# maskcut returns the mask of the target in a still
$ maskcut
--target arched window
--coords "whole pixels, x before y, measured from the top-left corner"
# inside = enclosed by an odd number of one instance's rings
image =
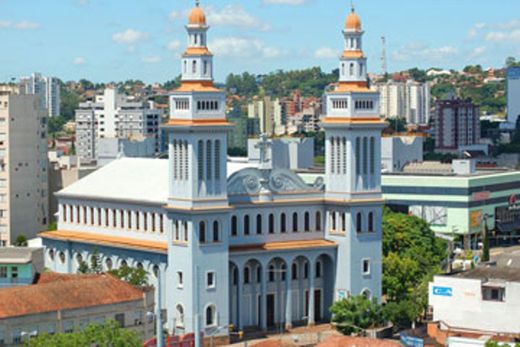
[[[262,267],[258,266],[256,268],[256,279],[257,283],[260,283],[261,282],[262,274],[261,268]]]
[[[211,305],[206,308],[206,326],[212,326],[216,325],[216,310],[214,305]]]
[[[342,63],[342,75],[345,75],[345,65],[346,64]]]
[[[111,258],[107,258],[105,262],[105,266],[108,271],[112,270],[113,266],[113,264]]]
[[[239,268],[235,267],[234,266],[233,271],[232,284],[234,285],[238,285],[238,278],[239,272],[238,274],[238,269]]]
[[[208,64],[206,60],[204,60],[203,65],[203,72],[205,76],[207,73],[208,68],[207,70],[207,68]]]
[[[347,172],[347,144],[346,139],[344,136],[342,139],[342,168],[343,174],[346,174]]]
[[[373,212],[370,212],[368,215],[368,232],[374,232],[374,216]]]
[[[121,269],[122,268],[124,268],[128,267],[128,264],[126,260],[122,260],[120,264]]]
[[[372,137],[370,139],[370,174],[374,174],[375,172],[375,139],[376,138]]]
[[[281,215],[280,223],[280,227],[281,233],[285,233],[286,231],[286,215],[287,214],[283,213]]]
[[[335,173],[335,153],[336,155],[335,146],[335,140],[332,136],[332,138],[330,138],[330,169],[331,173]]]
[[[309,263],[307,262],[305,262],[304,267],[304,279],[308,279],[309,275]]]
[[[317,278],[321,278],[322,276],[322,265],[321,261],[318,261],[317,263],[316,261],[315,277]]]
[[[283,281],[287,280],[286,279],[287,271],[287,266],[284,264],[283,263],[280,269],[281,279]]]
[[[298,232],[298,214],[295,212],[294,211],[292,218],[292,228],[293,232]]]
[[[350,70],[349,72],[350,76],[354,76],[354,63],[351,63],[350,66]]]
[[[193,36],[193,40],[195,45],[199,44],[198,43],[198,35],[196,34],[194,35]]]
[[[244,270],[244,284],[249,284],[250,282],[250,271],[249,267],[245,267]]]
[[[232,216],[231,221],[231,235],[233,236],[237,236],[238,232],[238,221],[236,216]]]
[[[250,233],[250,219],[249,215],[245,215],[244,218],[244,235],[249,235]]]
[[[184,241],[187,242],[188,242],[188,224],[185,220],[184,225]]]
[[[292,279],[295,280],[298,278],[298,265],[295,263],[293,263],[292,266]]]
[[[132,228],[132,215],[131,211],[127,211],[127,228],[130,229]]]
[[[335,211],[331,211],[330,213],[331,217],[331,229],[332,231],[336,231],[337,230],[336,217],[336,213]]]
[[[215,173],[215,179],[220,179],[220,169],[221,171],[220,162],[220,153],[221,149],[220,140],[216,140],[215,143],[215,150],[214,148],[215,153],[214,157],[215,165],[214,163],[215,169],[214,167]]]
[[[342,232],[346,232],[346,217],[345,213],[341,213],[341,228]]]
[[[365,64],[361,63],[359,65],[359,76],[361,77],[363,75],[364,65]]]
[[[360,175],[361,174],[361,170],[360,170],[362,158],[361,157],[361,140],[358,136],[356,139],[356,159],[355,157],[356,166],[355,164],[356,170],[356,175]]]
[[[176,308],[176,326],[181,328],[184,327],[184,309],[182,305],[178,304]]]
[[[262,217],[259,213],[256,217],[256,233],[258,234],[262,234]]]
[[[206,149],[206,176],[208,180],[212,179],[212,162],[211,158],[212,150],[212,145],[211,141],[208,140],[206,143],[207,148]]]
[[[193,60],[192,63],[192,72],[194,75],[197,71],[197,64],[196,60]]]
[[[202,244],[206,242],[206,229],[205,222],[201,221],[199,224],[199,242]]]
[[[364,137],[363,140],[363,173],[365,176],[368,172],[368,141],[367,137]]]
[[[275,225],[274,214],[270,214],[269,217],[269,222],[268,220],[269,226],[268,225],[269,230],[269,234],[274,234],[275,230]]]
[[[371,291],[368,289],[364,289],[361,293],[361,295],[365,297],[365,298],[370,300],[372,297]]]
[[[316,231],[321,231],[321,212],[317,211],[315,217],[315,223],[316,225],[315,224]]]
[[[64,252],[62,251],[60,252],[59,252],[58,256],[61,263],[62,264],[64,264],[66,260],[66,257]]]
[[[197,163],[198,161],[198,178],[199,180],[203,180],[204,174],[204,144],[202,140],[199,140],[198,143],[198,152],[197,154],[198,158]]]
[[[218,221],[214,221],[213,226],[213,242],[219,242],[219,225]]]
[[[362,231],[362,214],[359,212],[356,217],[356,232],[361,233]]]
[[[184,73],[187,73],[187,62],[188,61],[184,60]]]
[[[274,265],[270,265],[269,267],[269,271],[268,278],[269,282],[274,282],[275,280],[275,269]]]
[[[304,231],[306,232],[310,231],[310,216],[309,212],[305,212],[304,217]]]

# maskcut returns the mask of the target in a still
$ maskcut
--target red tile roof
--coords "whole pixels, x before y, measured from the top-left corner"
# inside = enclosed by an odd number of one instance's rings
[[[316,346],[319,347],[398,347],[402,346],[399,343],[391,341],[359,337],[345,336],[332,336]]]
[[[43,273],[37,284],[0,290],[0,319],[64,310],[76,309],[141,300],[145,294],[146,290],[135,287],[108,274],[90,275],[63,275],[52,273]]]

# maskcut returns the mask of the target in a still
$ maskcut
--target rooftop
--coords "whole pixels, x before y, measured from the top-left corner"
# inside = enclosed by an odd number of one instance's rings
[[[496,280],[500,280],[510,282],[520,282],[520,271],[518,271],[518,268],[502,267],[481,267],[483,268],[478,268],[465,272],[458,273],[454,275],[456,277],[470,279],[480,279],[485,282]]]
[[[2,247],[0,250],[0,264],[26,264],[31,262],[33,258],[33,254],[41,248],[16,247]]]
[[[68,310],[142,300],[146,290],[137,288],[110,275],[105,274],[93,275],[64,275],[53,273],[43,273],[37,284],[28,286],[4,289],[0,291],[0,319],[16,317],[64,310]]]
[[[464,174],[458,174],[454,172],[453,164],[449,163],[444,163],[437,161],[426,161],[422,162],[414,162],[410,163],[403,168],[403,172],[399,172],[387,173],[386,175],[418,176],[443,176],[466,177],[473,177],[490,175],[502,173],[513,172],[514,170],[507,168],[500,167],[494,168],[487,167],[483,168],[477,167],[475,172]]]

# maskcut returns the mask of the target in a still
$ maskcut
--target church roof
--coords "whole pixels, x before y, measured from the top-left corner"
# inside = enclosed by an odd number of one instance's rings
[[[129,202],[159,204],[166,204],[169,194],[168,175],[169,171],[167,159],[133,158],[121,158],[110,163],[76,182],[57,193],[58,197],[73,197],[95,199],[124,200]],[[228,176],[242,169],[256,166],[257,165],[245,162],[232,161],[227,163]]]

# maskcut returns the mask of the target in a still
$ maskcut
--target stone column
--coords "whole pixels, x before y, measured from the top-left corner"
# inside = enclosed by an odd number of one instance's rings
[[[286,281],[286,297],[285,320],[285,329],[287,330],[292,329],[292,295],[291,291],[292,287],[292,262],[287,264]]]
[[[268,273],[267,271],[267,267],[262,264],[261,267],[261,283],[260,302],[261,308],[260,306],[261,320],[261,326],[263,330],[267,330],[267,307],[266,303],[267,289],[267,284],[266,282]]]
[[[241,281],[241,274],[242,270],[237,266],[237,279],[236,277],[237,285],[237,297],[236,299],[237,305],[236,309],[237,313],[237,321],[238,329],[241,330],[243,329],[243,325],[241,317],[241,311],[240,306],[242,295],[242,291],[243,285]]]
[[[310,260],[309,263],[309,289],[308,293],[309,297],[308,303],[309,301],[308,312],[308,325],[311,326],[315,324],[314,300],[315,282],[315,264],[314,260]]]

